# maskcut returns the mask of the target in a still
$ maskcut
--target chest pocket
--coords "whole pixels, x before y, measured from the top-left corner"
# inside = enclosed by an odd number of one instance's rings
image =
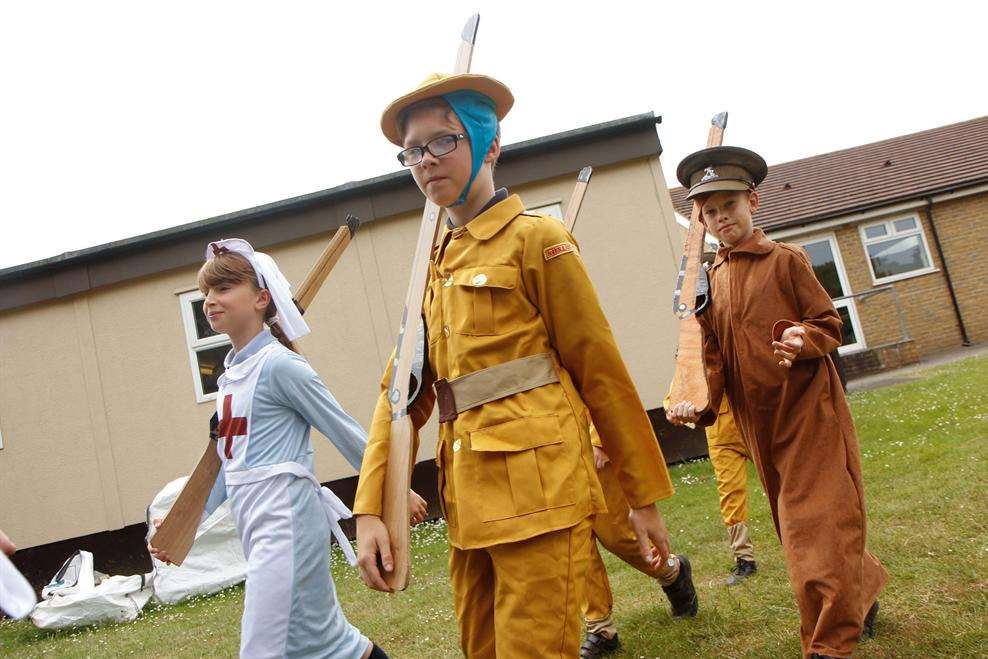
[[[453,331],[459,334],[475,336],[484,336],[501,334],[508,330],[511,323],[510,298],[518,284],[519,269],[514,266],[484,266],[460,269],[452,275],[449,297],[450,305],[449,314]]]

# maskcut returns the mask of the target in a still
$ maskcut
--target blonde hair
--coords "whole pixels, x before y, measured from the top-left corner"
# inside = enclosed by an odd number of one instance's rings
[[[262,290],[253,267],[245,257],[235,252],[223,251],[204,263],[197,274],[197,286],[205,296],[210,289],[224,284],[233,285],[248,283],[257,291]],[[293,342],[289,340],[277,322],[267,322],[276,316],[277,309],[272,299],[264,312],[264,318],[276,339],[283,345],[294,352],[297,352]]]

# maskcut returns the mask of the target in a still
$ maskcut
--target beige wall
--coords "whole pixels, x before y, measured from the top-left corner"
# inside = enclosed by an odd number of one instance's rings
[[[0,313],[0,424],[5,446],[0,452],[0,527],[26,547],[144,521],[145,507],[164,483],[189,471],[204,448],[214,403],[196,403],[178,294],[194,285],[195,268],[186,268],[99,289],[71,298]],[[676,327],[669,309],[680,243],[658,158],[627,162],[596,170],[574,233],[645,406],[657,407],[671,377]],[[384,364],[393,345],[420,216],[412,213],[369,223],[362,228],[306,316],[314,332],[300,342],[301,349],[345,408],[366,425],[370,421]],[[331,233],[269,249],[291,281],[300,281]],[[568,201],[575,179],[566,176],[515,189],[530,207]],[[354,474],[327,440],[314,432],[317,477],[324,481]],[[423,436],[419,460],[433,457],[436,423],[434,417]]]

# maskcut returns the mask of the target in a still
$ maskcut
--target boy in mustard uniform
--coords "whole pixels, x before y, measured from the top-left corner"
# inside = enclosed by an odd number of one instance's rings
[[[727,529],[733,555],[736,563],[727,579],[727,585],[737,585],[756,572],[757,568],[749,529],[746,522],[748,517],[747,490],[747,462],[751,460],[750,454],[737,427],[726,396],[723,396],[715,421],[705,429],[710,460],[714,470],[722,519]]]
[[[436,75],[386,108],[381,122],[384,135],[402,149],[399,157],[425,195],[447,210],[450,220],[430,263],[431,279],[423,307],[428,339],[423,393],[409,407],[414,427],[424,424],[438,399],[441,425],[437,450],[440,498],[448,524],[450,572],[463,652],[467,657],[573,657],[579,655],[580,617],[594,514],[604,510],[604,499],[596,477],[587,425],[591,412],[600,429],[631,511],[630,516],[644,560],[656,566],[671,560],[667,530],[654,502],[672,495],[672,486],[650,424],[613,339],[572,237],[554,218],[528,214],[518,196],[494,188],[492,169],[499,155],[499,124],[514,102],[509,89],[494,79],[477,74]],[[377,565],[393,569],[387,532],[380,518],[390,436],[390,409],[385,393],[391,374],[387,371],[369,434],[355,501],[361,576],[370,587],[388,591]]]
[[[673,562],[655,565],[642,559],[635,534],[629,523],[629,507],[610,460],[605,451],[595,426],[591,423],[590,430],[595,465],[608,511],[595,515],[592,528],[594,540],[591,544],[591,558],[587,574],[586,596],[583,607],[583,615],[586,622],[586,636],[580,652],[581,659],[594,659],[612,653],[621,646],[613,616],[613,597],[606,569],[597,547],[597,540],[607,550],[644,574],[655,579],[662,588],[671,604],[673,617],[694,617],[698,609],[698,602],[691,577],[691,566],[686,556],[675,556]]]

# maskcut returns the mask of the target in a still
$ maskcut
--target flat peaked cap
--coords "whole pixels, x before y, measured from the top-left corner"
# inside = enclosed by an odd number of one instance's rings
[[[687,199],[691,199],[698,195],[716,191],[753,189],[764,180],[767,174],[767,165],[764,159],[755,152],[740,147],[730,146],[720,146],[701,150],[691,154],[682,160],[677,169],[677,179],[688,191]]]

